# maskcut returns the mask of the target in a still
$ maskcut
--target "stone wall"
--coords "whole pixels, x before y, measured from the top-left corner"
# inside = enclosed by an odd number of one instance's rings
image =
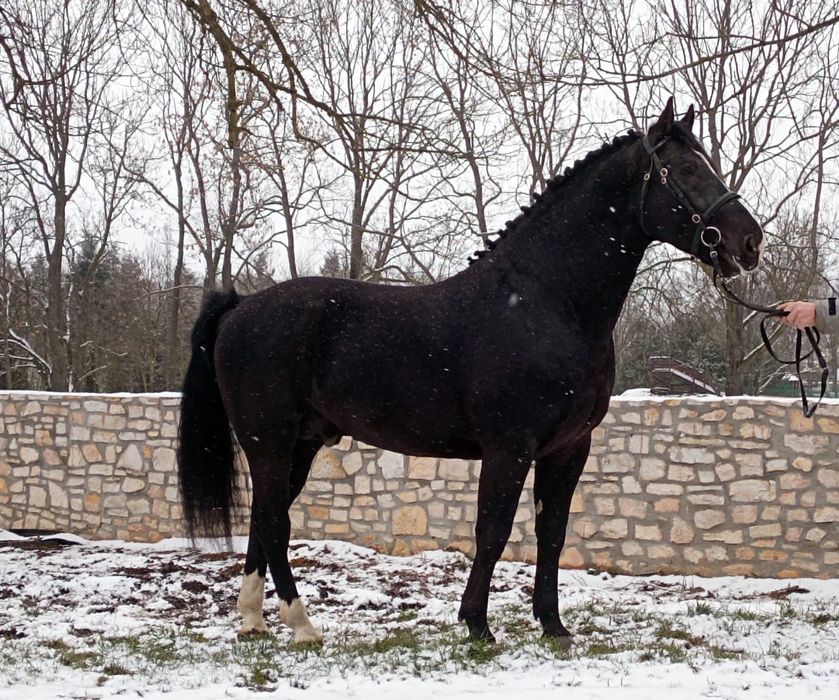
[[[572,503],[572,513],[562,565],[634,573],[665,572],[680,573],[839,577],[839,402],[823,403],[815,420],[804,419],[796,402],[780,400],[686,398],[674,399],[615,399],[603,424],[595,431],[592,453]],[[175,460],[178,395],[88,395],[0,392],[0,527],[72,531],[88,537],[151,540],[182,535]],[[454,548],[471,554],[480,463],[462,460],[405,457],[346,439],[334,448],[320,451],[307,484],[291,514],[295,537],[344,539],[403,555],[431,548]],[[522,497],[505,557],[528,560],[534,559],[532,473]]]

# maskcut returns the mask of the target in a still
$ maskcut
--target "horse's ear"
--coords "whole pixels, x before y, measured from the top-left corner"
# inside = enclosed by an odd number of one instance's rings
[[[695,109],[692,103],[685,114],[680,121],[690,130],[692,130],[695,119]]]
[[[668,100],[664,109],[658,119],[648,130],[648,141],[653,145],[658,143],[668,137],[671,133],[675,118],[674,99],[672,96]]]

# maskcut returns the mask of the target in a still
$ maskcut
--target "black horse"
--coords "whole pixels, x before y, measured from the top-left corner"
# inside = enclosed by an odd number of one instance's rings
[[[476,554],[459,612],[474,639],[493,640],[486,619],[491,575],[507,541],[526,474],[535,460],[537,561],[532,611],[548,636],[571,641],[558,612],[557,577],[572,495],[589,452],[591,432],[606,414],[614,378],[613,330],[643,254],[651,240],[665,241],[707,263],[713,250],[726,277],[758,266],[763,235],[758,222],[726,187],[692,131],[694,111],[675,121],[672,99],[646,135],[630,132],[594,151],[554,181],[469,268],[444,281],[423,287],[397,287],[326,278],[296,279],[241,299],[232,291],[211,295],[192,332],[193,353],[183,386],[178,472],[189,533],[230,534],[230,511],[235,494],[233,431],[247,457],[252,481],[251,525],[239,606],[244,619],[242,633],[265,632],[262,610],[265,572],[269,566],[280,598],[280,615],[299,641],[322,642],[299,598],[287,556],[290,528],[288,509],[302,489],[316,451],[346,435],[397,452],[426,456],[482,459],[476,527]]]

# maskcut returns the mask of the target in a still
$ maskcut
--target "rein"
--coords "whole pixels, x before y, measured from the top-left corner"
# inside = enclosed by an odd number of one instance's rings
[[[762,342],[773,359],[783,365],[795,365],[802,402],[802,412],[807,419],[813,416],[826,393],[830,369],[819,347],[821,335],[814,326],[796,330],[796,340],[795,359],[784,360],[776,354],[770,341],[766,326],[769,319],[787,316],[788,312],[776,308],[759,305],[742,299],[726,285],[719,257],[719,249],[722,237],[719,228],[707,224],[724,205],[740,198],[737,193],[727,190],[701,214],[660,159],[656,152],[667,142],[666,138],[654,145],[650,144],[646,135],[643,136],[643,145],[651,161],[649,170],[645,172],[641,195],[640,218],[641,227],[648,237],[652,238],[644,225],[644,206],[653,169],[657,170],[662,184],[667,187],[682,206],[691,213],[691,219],[696,228],[690,252],[692,256],[697,257],[701,245],[708,249],[713,269],[713,285],[723,299],[763,315],[760,324]],[[820,395],[811,407],[807,396],[801,374],[801,362],[814,355],[821,369]],[[810,345],[810,351],[802,355],[803,338],[805,334]]]

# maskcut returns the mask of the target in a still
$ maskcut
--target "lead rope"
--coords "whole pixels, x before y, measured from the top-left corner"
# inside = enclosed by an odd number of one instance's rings
[[[722,297],[731,303],[735,303],[763,315],[760,322],[760,330],[762,341],[773,359],[783,365],[795,365],[802,402],[802,412],[806,418],[812,418],[826,393],[829,374],[829,368],[819,346],[821,335],[816,327],[808,327],[803,330],[796,329],[795,359],[786,360],[776,355],[765,326],[770,319],[786,316],[788,312],[775,308],[758,305],[745,301],[735,294],[726,284],[723,277],[717,249],[721,238],[711,243],[705,241],[703,232],[703,242],[710,250],[710,256],[713,266],[713,284]],[[801,373],[801,363],[814,354],[821,369],[820,392],[818,399],[810,406]],[[811,350],[802,356],[803,338],[806,334]]]

